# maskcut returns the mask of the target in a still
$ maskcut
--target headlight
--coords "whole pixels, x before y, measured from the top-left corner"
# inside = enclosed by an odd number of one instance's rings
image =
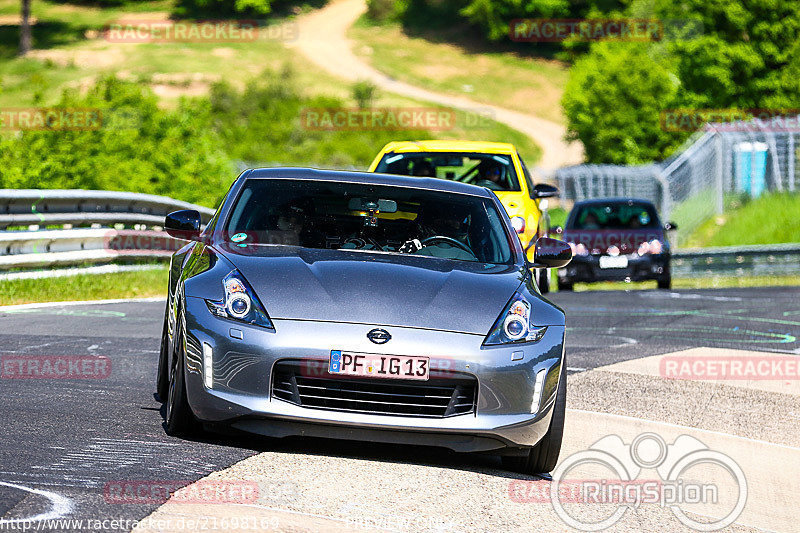
[[[536,342],[542,338],[547,328],[534,326],[531,322],[531,305],[521,294],[517,293],[498,318],[484,342],[484,345],[498,345],[519,342]]]
[[[588,255],[588,250],[586,246],[582,243],[578,243],[568,242],[569,245],[572,249],[573,255],[579,256],[583,256]]]
[[[661,254],[663,251],[663,245],[660,240],[655,239],[649,242],[643,242],[639,247],[638,251],[638,255],[642,256],[648,254]]]
[[[241,274],[237,270],[233,270],[222,281],[224,297],[221,301],[205,300],[210,312],[216,316],[240,321],[268,328],[273,329],[271,321],[252,289]]]
[[[525,221],[523,217],[516,216],[511,218],[511,222],[514,229],[519,235],[525,232]]]
[[[606,253],[610,256],[618,256],[620,253],[620,248],[615,245],[611,245],[607,247]]]

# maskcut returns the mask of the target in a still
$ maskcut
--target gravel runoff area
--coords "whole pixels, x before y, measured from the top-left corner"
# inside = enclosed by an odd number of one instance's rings
[[[258,483],[259,497],[246,505],[213,505],[199,506],[167,502],[134,531],[179,531],[178,519],[202,516],[233,531],[251,531],[257,517],[263,530],[286,531],[522,531],[541,530],[572,531],[555,511],[548,497],[550,481],[503,471],[496,457],[476,455],[462,455],[438,449],[307,439],[283,439],[266,451],[200,481],[217,480]],[[616,432],[628,441],[640,431],[658,431],[668,443],[689,429],[712,449],[723,450],[743,465],[750,490],[748,504],[741,523],[766,527],[766,519],[788,499],[796,498],[794,482],[781,483],[780,476],[795,476],[800,463],[799,398],[793,396],[713,383],[671,380],[599,369],[569,375],[567,424],[562,459],[585,448],[600,437]],[[647,504],[629,509],[609,531],[692,531],[677,520],[668,507]],[[570,514],[596,520],[611,513],[602,506],[571,506]],[[789,531],[792,527],[791,517],[776,517],[770,530]],[[760,531],[737,523],[725,531]],[[770,483],[786,492],[774,500]],[[754,412],[760,413],[757,423],[751,417]],[[630,426],[623,431],[620,418]]]

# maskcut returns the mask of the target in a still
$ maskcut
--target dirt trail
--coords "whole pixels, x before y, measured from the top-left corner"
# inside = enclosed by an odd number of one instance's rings
[[[383,90],[416,99],[465,110],[476,110],[487,111],[494,119],[526,134],[542,147],[543,153],[538,165],[541,170],[548,171],[567,165],[580,163],[584,158],[581,143],[568,143],[564,140],[565,130],[564,126],[541,118],[495,106],[477,102],[464,97],[442,94],[395,80],[378,71],[352,53],[353,42],[345,36],[348,29],[366,9],[365,0],[335,0],[323,8],[298,18],[299,35],[297,40],[290,44],[321,68],[337,76],[350,80],[370,80]]]

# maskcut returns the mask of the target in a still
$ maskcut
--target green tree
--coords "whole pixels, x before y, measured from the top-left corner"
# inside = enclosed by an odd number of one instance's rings
[[[588,53],[575,63],[562,101],[571,136],[583,141],[589,162],[633,163],[662,158],[676,149],[688,135],[665,132],[656,127],[661,111],[674,108],[715,109],[796,109],[800,95],[800,0],[722,0],[715,2],[704,0],[683,0],[677,3],[666,0],[645,0],[632,5],[628,12],[630,16],[660,18],[667,27],[684,25],[692,30],[687,33],[676,32],[659,43],[602,42],[592,44]]]
[[[272,0],[177,0],[172,11],[180,17],[216,17],[244,15],[245,16],[256,16],[269,14],[272,10]]]
[[[664,157],[674,145],[687,135],[666,132],[661,128],[660,110],[676,106],[681,88],[678,79],[672,74],[668,57],[657,57],[647,44],[613,41],[595,43],[589,54],[580,58],[572,68],[562,101],[571,137],[579,140],[584,144],[588,161],[596,163],[637,164]]]
[[[19,55],[24,56],[32,49],[32,38],[30,22],[31,6],[31,0],[21,0],[20,36]]]

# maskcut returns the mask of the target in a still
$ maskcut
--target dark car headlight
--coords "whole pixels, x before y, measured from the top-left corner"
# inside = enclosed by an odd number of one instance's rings
[[[274,329],[273,325],[264,308],[252,289],[244,278],[237,270],[233,270],[222,279],[224,297],[221,301],[206,300],[209,311],[216,316],[239,321],[267,328]]]
[[[641,244],[638,249],[638,255],[642,256],[650,254],[657,255],[661,254],[665,248],[663,243],[659,239],[655,239],[648,242],[646,241]]]
[[[516,293],[499,317],[490,331],[483,344],[487,346],[514,343],[535,342],[540,340],[548,328],[536,326],[532,323],[531,310],[531,304],[522,294]]]

